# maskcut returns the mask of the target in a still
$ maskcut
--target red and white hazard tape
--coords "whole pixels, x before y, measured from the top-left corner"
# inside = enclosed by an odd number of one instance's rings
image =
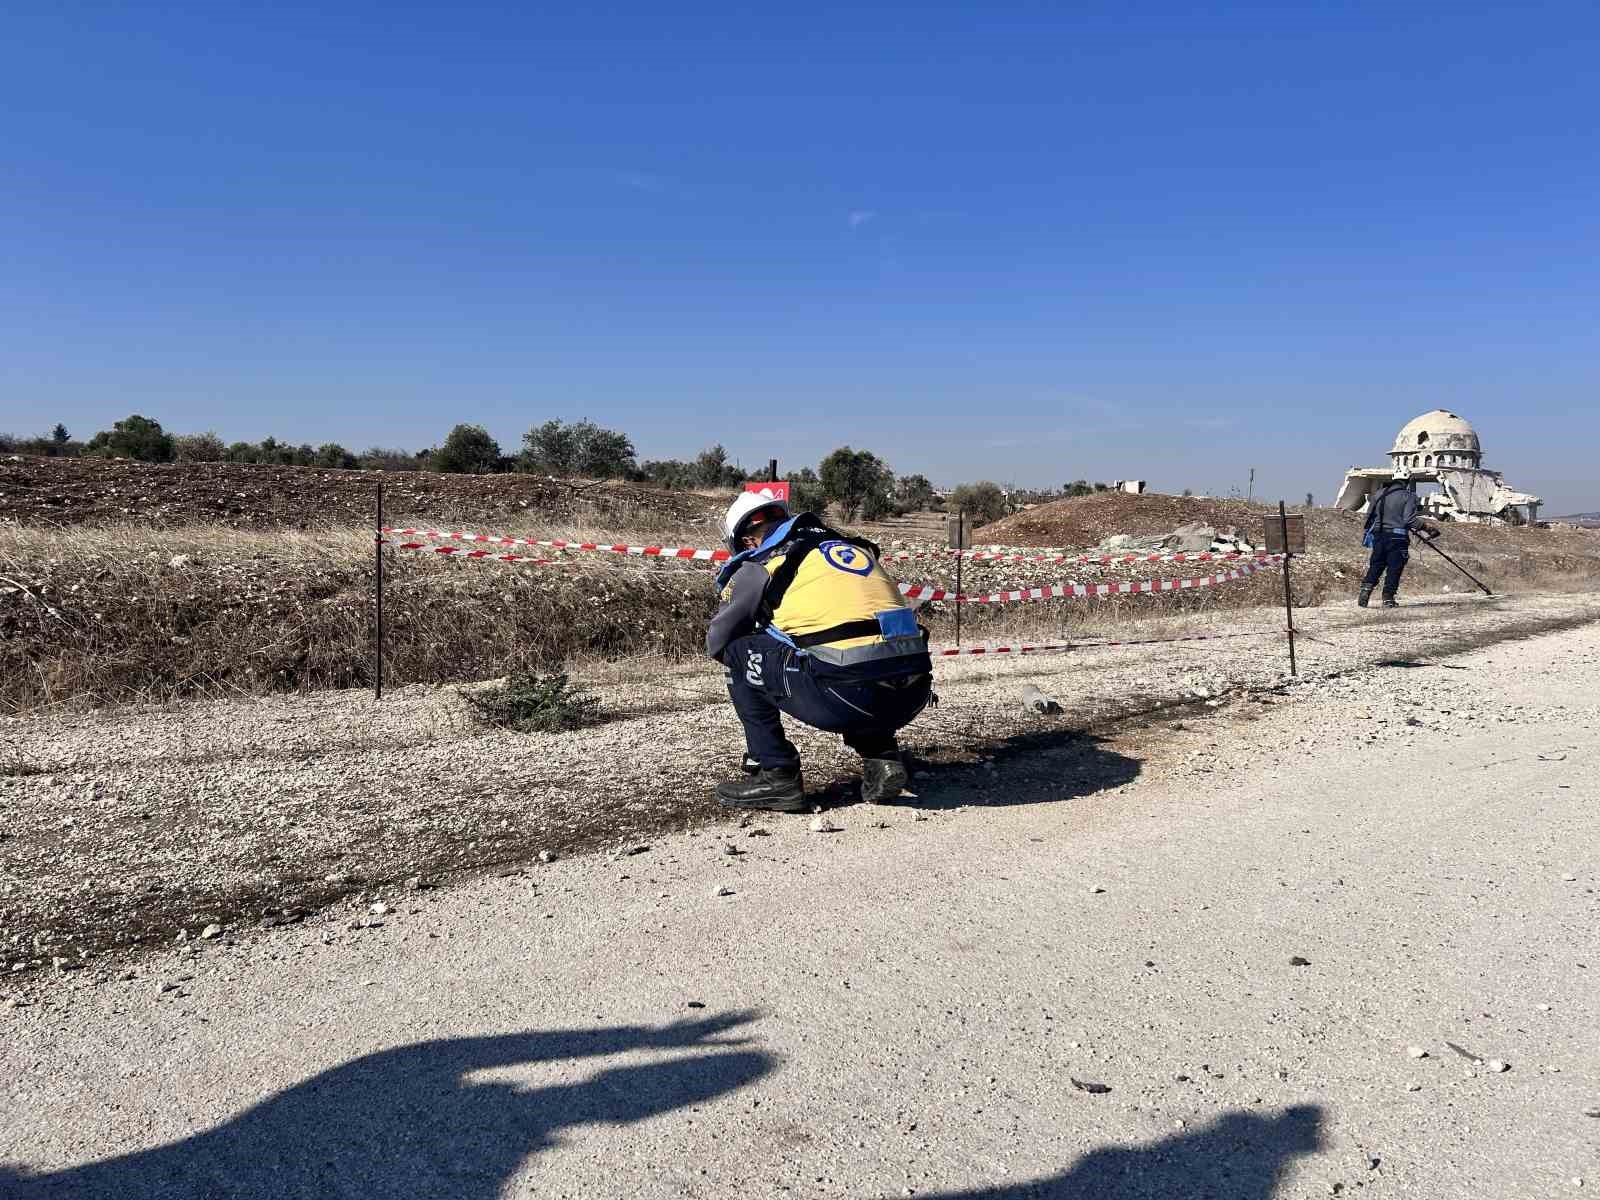
[[[1283,556],[1260,551],[1242,552],[1193,552],[1187,553],[1104,555],[1100,556],[1036,553],[1032,554],[950,550],[925,552],[896,552],[883,555],[883,561],[902,561],[916,559],[959,557],[972,561],[1007,562],[1031,562],[1080,565],[1112,565],[1142,563],[1170,563],[1224,561],[1235,561],[1248,558],[1259,560],[1277,559]]]
[[[406,537],[418,537],[433,540],[452,540],[504,546],[528,546],[548,549],[598,552],[659,558],[721,562],[731,558],[730,551],[679,547],[617,545],[577,542],[556,539],[544,540],[475,533],[468,531],[449,531],[418,529],[384,528],[380,533]]]
[[[1278,635],[1278,630],[1257,630],[1227,634],[1191,635],[1170,638],[1028,645],[991,645],[967,647],[930,647],[929,654],[935,658],[958,656],[1023,654],[1084,649],[1123,647],[1219,640],[1247,637]]]
[[[1246,563],[1227,573],[1195,578],[1115,582],[1102,584],[1070,584],[1005,591],[980,595],[961,594],[927,585],[900,584],[899,591],[908,598],[929,601],[947,600],[957,603],[1012,603],[1057,598],[1082,598],[1124,594],[1168,592],[1215,586],[1238,580],[1272,565],[1268,561]]]
[[[494,561],[508,563],[522,563],[530,565],[553,565],[556,560],[525,555],[509,554],[500,554],[487,550],[470,549],[466,547],[433,545],[419,542],[395,542],[383,537],[382,543],[404,551],[421,551],[456,558]]]

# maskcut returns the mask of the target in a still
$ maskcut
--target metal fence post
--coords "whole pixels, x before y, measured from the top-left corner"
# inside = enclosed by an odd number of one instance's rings
[[[1295,644],[1295,633],[1292,610],[1291,567],[1293,555],[1290,547],[1285,503],[1280,499],[1279,506],[1280,523],[1282,534],[1282,544],[1284,552],[1283,572],[1284,580],[1284,599],[1287,625],[1286,629],[1291,670],[1291,676],[1297,676],[1297,668]]]
[[[955,612],[955,644],[959,648],[961,644],[962,598],[962,582],[963,564],[965,556],[966,531],[964,510],[958,509],[957,536],[956,589]]]
[[[376,520],[374,537],[375,561],[375,605],[376,619],[374,655],[374,701],[381,701],[383,682],[383,653],[384,645],[383,594],[384,572],[382,551],[384,522],[383,511],[383,486],[381,480],[377,483],[376,506]]]

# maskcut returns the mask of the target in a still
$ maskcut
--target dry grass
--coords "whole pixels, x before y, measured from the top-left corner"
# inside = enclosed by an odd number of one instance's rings
[[[131,525],[49,529],[0,524],[0,709],[17,712],[70,701],[93,703],[162,702],[185,696],[371,686],[375,671],[372,533],[359,529],[248,531],[212,525],[161,530]],[[387,551],[384,674],[387,684],[466,682],[627,660],[634,671],[698,655],[712,604],[711,565],[574,552],[552,567],[473,562]],[[966,605],[961,614],[961,642],[1148,637],[1158,621],[1222,629],[1240,608],[1281,604],[1283,578],[1275,569],[1216,588],[1015,605]],[[1462,562],[1500,590],[1593,590],[1596,559],[1509,552],[1462,555]],[[963,589],[976,592],[1062,582],[1196,575],[1226,568],[1220,564],[1095,568],[969,562],[963,569]],[[710,541],[703,520],[678,525],[646,512],[634,528],[539,525],[540,537],[705,546]],[[1293,569],[1296,606],[1313,606],[1354,592],[1360,567],[1359,553],[1303,559]],[[1419,549],[1407,584],[1413,594],[1467,586],[1442,561]],[[953,562],[935,559],[892,564],[902,579],[954,586]],[[918,613],[938,644],[955,640],[954,605],[930,603]]]
[[[163,701],[183,695],[369,686],[374,676],[373,536],[368,531],[244,532],[222,528],[47,530],[6,527],[0,535],[0,705],[14,712],[75,699],[97,702]],[[712,602],[705,567],[586,556],[561,567],[525,567],[386,553],[385,676],[389,682],[466,682],[520,670],[547,671],[586,657],[693,653]],[[554,533],[576,540],[596,531],[571,527]]]

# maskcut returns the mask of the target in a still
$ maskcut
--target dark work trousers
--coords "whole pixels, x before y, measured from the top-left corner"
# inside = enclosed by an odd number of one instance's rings
[[[1397,596],[1401,578],[1409,558],[1409,533],[1376,533],[1363,589],[1369,592],[1376,587],[1381,577],[1386,575],[1382,595],[1389,600]]]
[[[731,701],[744,727],[748,755],[765,768],[796,768],[800,761],[798,750],[784,735],[780,713],[827,732],[842,734],[846,745],[865,757],[879,757],[897,750],[895,734],[917,716],[928,703],[932,677],[925,675],[871,683],[843,683],[815,678],[805,657],[767,634],[758,633],[733,640],[723,652]]]

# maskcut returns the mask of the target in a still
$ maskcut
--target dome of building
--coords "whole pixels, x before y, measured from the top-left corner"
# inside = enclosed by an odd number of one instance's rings
[[[1389,455],[1395,467],[1429,468],[1444,467],[1479,468],[1482,456],[1480,442],[1472,425],[1458,415],[1441,409],[1427,412],[1403,426]]]

